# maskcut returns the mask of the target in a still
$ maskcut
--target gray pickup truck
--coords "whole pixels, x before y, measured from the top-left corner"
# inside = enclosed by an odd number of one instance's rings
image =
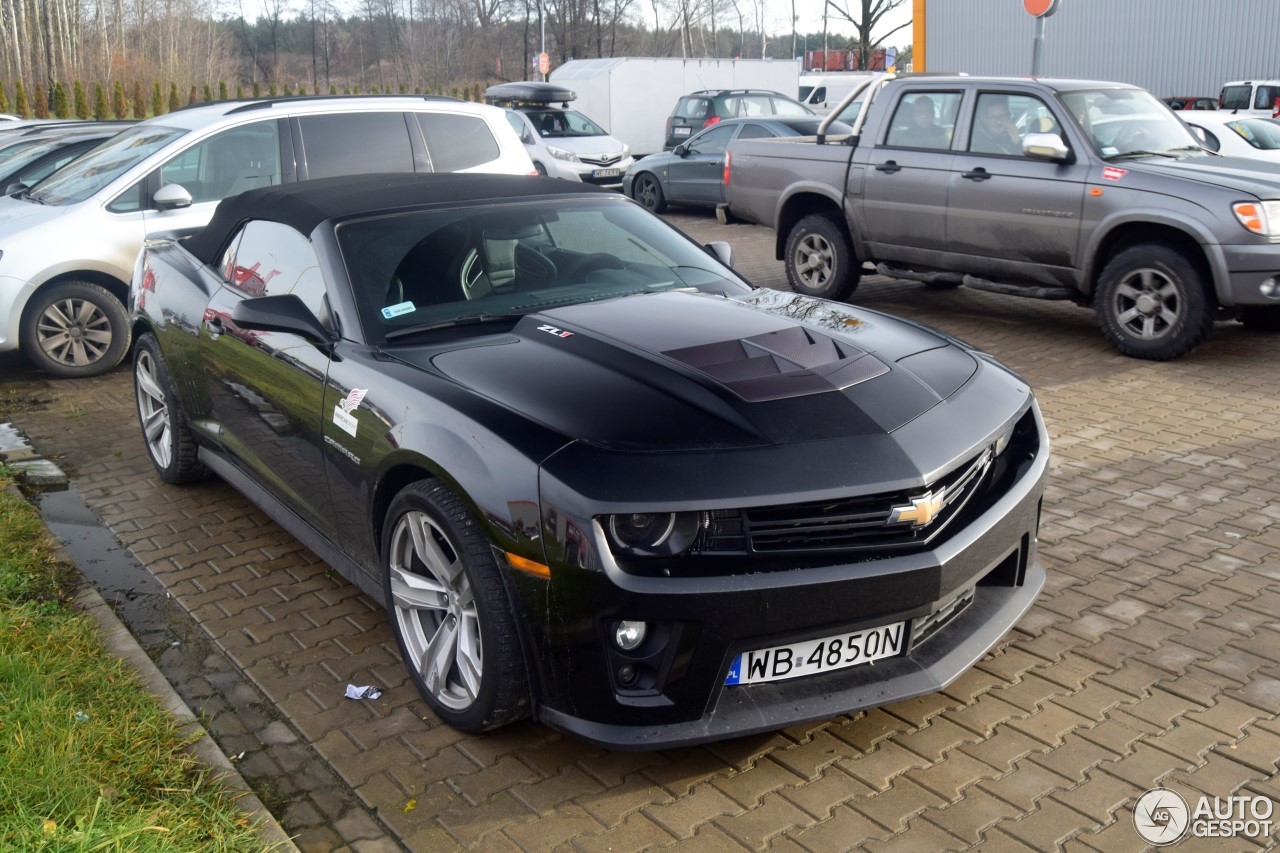
[[[1237,318],[1250,327],[1280,330],[1280,165],[1214,155],[1173,113],[1145,90],[1122,84],[1081,81],[925,75],[886,76],[849,95],[832,113],[845,115],[856,97],[863,105],[850,136],[737,140],[727,150],[725,214],[775,228],[777,257],[784,260],[790,284],[800,293],[841,300],[851,296],[867,263],[886,275],[917,280],[932,288],[972,287],[1003,293],[1070,300],[1095,309],[1103,334],[1122,354],[1159,361],[1182,356],[1206,339],[1216,320]]]

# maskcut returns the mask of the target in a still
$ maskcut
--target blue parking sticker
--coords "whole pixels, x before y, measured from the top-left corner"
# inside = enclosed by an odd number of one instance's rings
[[[406,301],[395,305],[385,307],[380,311],[385,319],[391,319],[400,315],[413,312],[416,306],[410,301]]]

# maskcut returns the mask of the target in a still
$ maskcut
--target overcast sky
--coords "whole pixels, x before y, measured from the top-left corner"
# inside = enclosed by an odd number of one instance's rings
[[[798,19],[796,27],[798,32],[819,33],[822,29],[822,13],[824,0],[794,0]],[[888,13],[881,21],[872,36],[878,37],[911,20],[913,0],[905,0],[902,5]],[[770,0],[770,9],[777,17],[777,28],[774,32],[791,31],[789,20],[791,0]],[[828,32],[850,35],[854,34],[854,26],[830,10],[828,16]],[[912,42],[912,26],[906,26],[888,38],[888,46],[905,47]],[[835,0],[841,7],[847,9],[856,17],[861,4],[858,0]]]

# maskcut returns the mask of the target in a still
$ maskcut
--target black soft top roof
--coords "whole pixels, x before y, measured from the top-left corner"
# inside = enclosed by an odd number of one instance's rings
[[[243,222],[252,219],[273,221],[288,225],[307,236],[324,220],[438,204],[500,201],[504,199],[540,196],[609,193],[596,186],[543,177],[484,174],[422,173],[418,174],[373,174],[319,179],[252,190],[223,200],[207,225],[184,240],[183,246],[206,265],[213,263],[224,245]]]

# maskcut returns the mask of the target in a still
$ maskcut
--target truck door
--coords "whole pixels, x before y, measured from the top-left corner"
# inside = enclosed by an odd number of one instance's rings
[[[946,239],[955,269],[998,279],[1022,278],[1051,284],[1063,278],[1051,269],[1076,267],[1087,166],[1083,160],[1068,165],[1024,157],[1021,139],[1031,132],[1055,133],[1067,141],[1061,118],[1038,96],[1014,92],[982,91],[972,102],[965,126],[966,137],[955,158],[949,181]]]
[[[868,254],[878,259],[922,261],[921,251],[946,252],[947,179],[953,162],[952,141],[962,95],[959,91],[911,89],[902,92],[887,126],[879,129],[876,145],[869,150],[866,161],[855,159],[849,178],[849,192],[856,206],[860,190],[861,221]]]

